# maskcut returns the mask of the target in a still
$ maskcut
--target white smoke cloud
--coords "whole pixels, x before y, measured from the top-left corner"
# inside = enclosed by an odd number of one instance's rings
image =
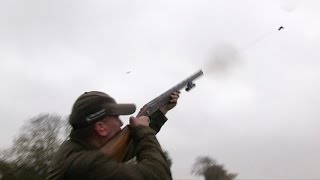
[[[297,0],[282,0],[281,5],[281,9],[289,13],[290,13],[296,10],[297,8],[297,2],[298,4]]]
[[[241,59],[240,52],[233,44],[229,43],[221,43],[217,45],[216,46],[213,52],[208,56],[210,56],[206,63],[204,68],[204,72],[208,74],[213,74],[216,76],[221,77],[225,77],[230,74],[231,74],[235,67],[241,64],[242,60]]]

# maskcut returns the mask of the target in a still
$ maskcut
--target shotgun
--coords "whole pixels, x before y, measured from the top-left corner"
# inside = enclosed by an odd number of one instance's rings
[[[133,143],[131,139],[131,130],[129,125],[126,125],[123,129],[104,145],[100,149],[101,152],[107,155],[118,162],[122,162],[131,158],[135,156],[135,153],[128,155],[129,150],[134,151]],[[195,73],[181,82],[179,83],[162,94],[149,102],[142,107],[136,117],[145,116],[149,116],[160,108],[166,105],[171,99],[170,95],[174,92],[179,91],[184,88],[187,91],[189,91],[196,86],[193,81],[203,75],[202,69]]]

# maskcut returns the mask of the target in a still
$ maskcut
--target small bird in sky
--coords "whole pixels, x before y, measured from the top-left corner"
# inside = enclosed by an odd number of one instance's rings
[[[283,25],[282,27],[281,25],[278,29],[279,32],[281,29],[284,29]]]
[[[127,71],[126,74],[132,73],[131,72],[131,71]]]

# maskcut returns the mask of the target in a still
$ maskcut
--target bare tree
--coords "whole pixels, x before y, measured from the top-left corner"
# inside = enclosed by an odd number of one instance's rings
[[[19,132],[18,136],[14,139],[13,146],[6,151],[11,153],[7,153],[5,157],[6,161],[13,164],[16,172],[16,176],[23,176],[23,179],[45,179],[51,159],[54,151],[56,151],[59,146],[66,137],[66,133],[61,131],[64,131],[64,122],[60,115],[52,114],[41,114],[28,120],[22,127]]]
[[[228,173],[227,170],[224,169],[223,165],[221,165],[217,164],[215,160],[208,156],[201,156],[197,158],[195,164],[194,164],[191,172],[196,175],[199,176],[204,176],[205,178],[205,180],[231,180],[235,179],[237,175],[233,173]]]

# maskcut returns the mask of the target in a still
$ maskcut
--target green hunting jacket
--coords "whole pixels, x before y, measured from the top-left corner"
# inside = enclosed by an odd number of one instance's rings
[[[63,143],[55,154],[52,160],[48,175],[47,180],[79,180],[83,179],[88,180],[154,180],[168,180],[172,179],[169,165],[157,140],[155,135],[166,121],[166,117],[160,112],[156,112],[150,116],[151,120],[150,127],[146,127],[140,126],[132,128],[132,136],[135,146],[135,151],[131,152],[131,158],[135,155],[137,159],[137,163],[118,163],[102,153],[98,151],[98,149],[87,143],[79,139],[71,138]]]

